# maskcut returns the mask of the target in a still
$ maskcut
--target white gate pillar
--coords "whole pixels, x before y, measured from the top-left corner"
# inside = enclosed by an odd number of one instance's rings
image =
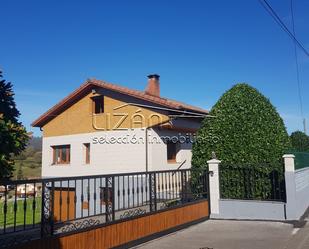
[[[296,200],[296,193],[295,172],[295,165],[294,160],[295,156],[292,154],[287,154],[283,156],[284,160],[285,174],[286,196],[286,218],[289,220],[294,220],[299,218],[296,215],[296,209],[295,205],[297,205]]]
[[[219,202],[220,198],[219,179],[219,165],[221,161],[216,159],[212,159],[212,160],[207,161],[209,170],[209,191],[210,195],[209,199],[210,203],[210,217],[217,217],[219,214]]]

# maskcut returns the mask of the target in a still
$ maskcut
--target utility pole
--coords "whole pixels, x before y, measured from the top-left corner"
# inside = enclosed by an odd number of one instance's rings
[[[307,134],[306,121],[305,117],[303,120],[304,133]]]

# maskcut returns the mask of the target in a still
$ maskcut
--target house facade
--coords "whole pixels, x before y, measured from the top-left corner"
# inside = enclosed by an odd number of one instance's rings
[[[57,177],[106,174],[146,171],[165,170],[191,167],[191,150],[195,132],[200,126],[201,122],[208,112],[205,110],[176,101],[160,97],[159,75],[148,75],[148,84],[145,91],[138,91],[94,79],[88,80],[76,90],[33,122],[33,127],[40,127],[43,133],[42,170],[42,177]]]
[[[24,198],[25,196],[27,197],[32,196],[36,196],[38,192],[38,187],[33,184],[26,183],[28,184],[23,184],[17,185],[17,188],[16,193],[19,198]]]

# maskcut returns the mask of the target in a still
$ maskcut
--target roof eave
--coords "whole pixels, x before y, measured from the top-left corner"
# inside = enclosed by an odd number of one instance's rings
[[[152,100],[148,97],[142,95],[144,94],[139,94],[133,91],[128,91],[122,90],[114,86],[114,87],[108,86],[113,84],[111,84],[101,81],[94,79],[89,79],[73,92],[66,97],[43,114],[37,119],[31,123],[31,127],[37,127],[41,128],[52,119],[56,115],[60,113],[75,102],[83,94],[91,89],[91,87],[100,87],[115,91],[132,96],[133,97],[147,101],[151,101],[155,102],[155,99]],[[176,105],[172,103],[155,103],[161,105],[170,105],[170,107],[175,109],[180,110],[195,112],[207,115],[209,112],[200,108],[192,108],[185,107],[181,105]],[[103,83],[107,85],[105,87]]]

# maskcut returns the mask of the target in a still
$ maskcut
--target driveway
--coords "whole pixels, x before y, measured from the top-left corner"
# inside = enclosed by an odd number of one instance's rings
[[[209,220],[202,223],[160,238],[141,245],[135,248],[148,249],[163,249],[176,248],[209,249],[207,248],[216,249],[309,249],[309,225],[304,223],[303,221],[302,228],[297,228],[292,224],[280,222],[258,221],[245,221],[223,220]]]

